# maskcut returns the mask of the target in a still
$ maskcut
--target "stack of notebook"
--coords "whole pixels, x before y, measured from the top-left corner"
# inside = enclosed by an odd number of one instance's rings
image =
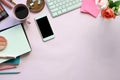
[[[20,64],[20,57],[15,58],[17,59],[12,59],[5,62],[0,65],[0,72],[7,71],[5,70],[12,69],[16,69],[19,64]]]
[[[0,56],[3,55],[4,55],[4,57],[3,59],[1,56],[0,61],[0,74],[1,74],[3,70],[15,68],[19,65],[20,61],[20,56],[25,54],[31,52],[31,47],[29,42],[25,31],[22,23],[15,25],[11,27],[1,30],[0,31],[0,36],[3,36],[7,41],[7,45],[5,49],[1,51],[0,52]],[[14,58],[9,58],[8,56],[12,56]],[[6,56],[8,57],[5,58],[5,56]]]

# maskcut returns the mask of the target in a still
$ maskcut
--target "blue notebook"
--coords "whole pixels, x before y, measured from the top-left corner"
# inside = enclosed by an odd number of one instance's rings
[[[20,56],[15,59],[12,59],[5,62],[3,63],[8,64],[19,65],[20,63]]]

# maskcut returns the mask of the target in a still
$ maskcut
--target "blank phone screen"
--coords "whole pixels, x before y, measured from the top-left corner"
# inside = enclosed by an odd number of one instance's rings
[[[43,38],[49,37],[49,36],[53,35],[53,32],[49,23],[47,16],[46,16],[44,17],[43,17],[39,19],[36,20],[39,28],[41,32]]]

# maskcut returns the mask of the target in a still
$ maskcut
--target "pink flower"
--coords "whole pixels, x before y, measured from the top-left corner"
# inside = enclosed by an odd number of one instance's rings
[[[101,13],[103,17],[104,18],[108,19],[113,18],[115,18],[115,16],[114,12],[111,8],[107,7],[107,8],[102,10]]]

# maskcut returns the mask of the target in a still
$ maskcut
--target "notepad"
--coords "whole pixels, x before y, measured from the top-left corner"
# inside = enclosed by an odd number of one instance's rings
[[[82,3],[82,5],[80,10],[81,12],[89,14],[96,18],[98,15],[100,10],[99,9],[95,2],[95,0],[83,0]]]
[[[2,36],[6,38],[7,42],[7,47],[2,51],[0,51],[0,54],[11,56],[17,57],[30,52],[31,51],[31,47],[27,37],[26,33],[24,29],[23,24],[17,24],[17,25],[10,27],[6,29],[0,31],[0,36]],[[1,57],[0,62],[1,63],[2,63],[9,60],[10,59],[2,59]]]

